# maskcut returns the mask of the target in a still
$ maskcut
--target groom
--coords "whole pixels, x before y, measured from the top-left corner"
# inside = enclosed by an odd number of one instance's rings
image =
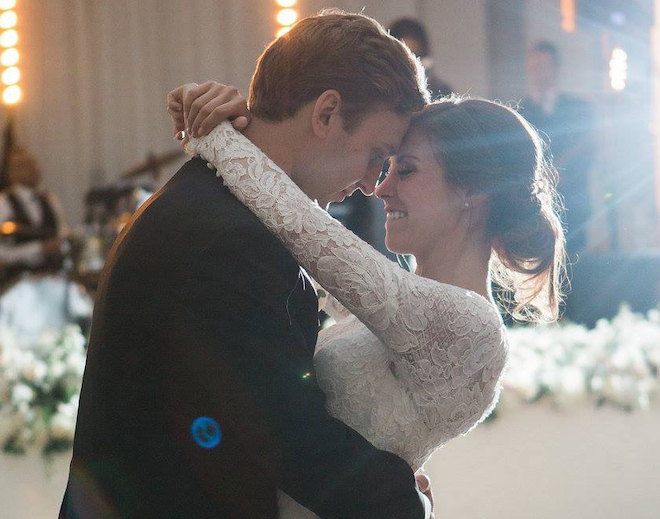
[[[326,413],[324,396],[315,380],[312,357],[317,335],[317,301],[309,278],[278,240],[231,194],[202,160],[193,158],[135,216],[114,245],[103,273],[97,298],[81,397],[71,470],[59,518],[183,519],[276,518],[278,488],[323,518],[423,519],[429,515],[428,500],[418,491],[410,466],[393,454],[378,450],[357,433]],[[246,135],[287,172],[306,194],[324,204],[343,199],[357,188],[371,194],[384,159],[398,147],[413,112],[421,108],[428,97],[420,69],[408,51],[367,16],[329,12],[302,20],[284,37],[273,42],[259,58],[250,89],[251,123]]]

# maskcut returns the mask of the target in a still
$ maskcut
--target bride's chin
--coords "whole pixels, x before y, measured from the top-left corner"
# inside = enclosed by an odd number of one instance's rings
[[[386,234],[385,241],[385,245],[387,249],[391,252],[395,254],[400,254],[404,255],[406,254],[410,254],[410,251],[406,247],[400,246],[402,245],[395,242],[397,241],[393,239],[389,239]]]

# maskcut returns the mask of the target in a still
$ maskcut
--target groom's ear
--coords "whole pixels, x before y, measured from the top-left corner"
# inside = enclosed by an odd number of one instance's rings
[[[338,91],[334,90],[327,90],[318,97],[315,102],[312,113],[312,127],[316,136],[322,139],[327,138],[332,131],[338,127],[343,127],[340,113],[342,100]]]

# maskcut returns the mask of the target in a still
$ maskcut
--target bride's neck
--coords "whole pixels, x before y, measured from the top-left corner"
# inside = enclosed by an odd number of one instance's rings
[[[446,247],[438,247],[426,254],[416,256],[417,266],[415,274],[444,283],[467,289],[477,293],[488,299],[492,298],[490,289],[489,266],[491,251],[490,243],[470,243],[458,248]]]
[[[253,117],[247,129],[242,133],[251,141],[284,171],[287,175],[291,176],[291,172],[294,159],[295,149],[292,143],[291,135],[293,130],[289,120],[281,122],[269,122]]]

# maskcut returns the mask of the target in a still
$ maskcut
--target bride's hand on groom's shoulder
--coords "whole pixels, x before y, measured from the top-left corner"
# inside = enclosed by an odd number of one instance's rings
[[[176,138],[185,142],[190,136],[197,137],[206,135],[221,122],[229,119],[237,130],[242,131],[249,125],[250,115],[245,98],[242,97],[236,87],[228,86],[212,81],[208,81],[200,85],[191,83],[180,86],[168,93],[167,100],[167,110],[174,122],[174,130]]]

